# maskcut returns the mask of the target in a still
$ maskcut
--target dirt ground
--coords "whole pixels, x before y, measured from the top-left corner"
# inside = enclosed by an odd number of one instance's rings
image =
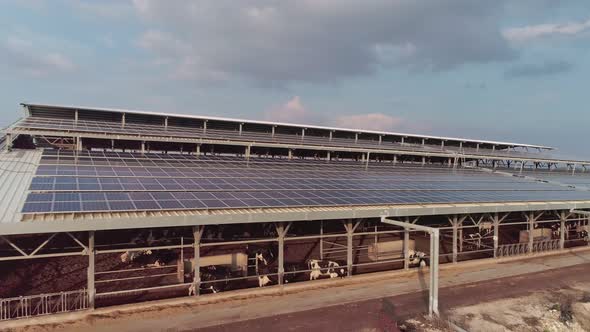
[[[440,289],[440,300],[442,314],[470,332],[521,331],[557,332],[564,331],[588,331],[575,324],[567,326],[559,322],[559,313],[551,311],[551,307],[560,301],[560,296],[574,294],[578,297],[582,296],[586,289],[590,290],[590,283],[586,283],[590,270],[590,263],[572,267],[547,271],[543,273],[529,274],[511,278],[505,278]],[[406,326],[408,331],[427,331],[432,332],[449,330],[438,322],[433,323],[423,316],[427,308],[427,293],[422,292],[325,308],[308,311],[210,327],[198,331],[216,332],[227,331],[263,331],[270,330],[303,331],[307,330],[324,331],[396,331],[396,327]]]

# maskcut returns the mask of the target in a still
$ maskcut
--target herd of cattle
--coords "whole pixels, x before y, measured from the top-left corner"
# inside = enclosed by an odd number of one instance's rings
[[[212,265],[200,267],[200,282],[199,293],[203,294],[210,293],[215,293],[226,290],[241,288],[245,287],[244,283],[253,278],[257,279],[258,288],[278,283],[278,261],[273,250],[263,250],[259,249],[252,253],[253,264],[248,268],[251,270],[250,277],[243,277],[242,271],[235,271],[230,265]],[[310,259],[303,263],[286,263],[284,269],[284,275],[283,279],[285,284],[296,281],[297,279],[314,280],[325,278],[344,278],[347,274],[347,267],[344,262],[331,260]],[[122,263],[139,265],[145,268],[151,267],[176,266],[179,257],[175,251],[165,249],[163,250],[130,250],[121,254],[120,259]],[[422,267],[426,266],[426,256],[424,252],[409,250],[409,264]],[[188,271],[185,275],[185,281],[194,281],[194,275]],[[196,294],[196,289],[192,282],[188,291],[189,295]],[[303,279],[302,275],[307,275]]]

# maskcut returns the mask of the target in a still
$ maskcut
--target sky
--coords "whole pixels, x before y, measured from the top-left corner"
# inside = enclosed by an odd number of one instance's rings
[[[590,158],[590,146],[585,142],[590,121],[588,77],[590,73],[590,0],[297,0],[180,0],[168,1],[146,0],[0,0],[0,126],[7,126],[22,116],[21,102],[61,104],[229,117],[507,141],[554,146],[564,156]]]

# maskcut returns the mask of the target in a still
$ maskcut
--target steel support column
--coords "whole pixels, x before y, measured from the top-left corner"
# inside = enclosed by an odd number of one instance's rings
[[[453,216],[451,224],[452,224],[453,233],[452,242],[452,261],[453,263],[457,263],[458,254],[457,250],[458,238],[458,233],[459,223],[457,215]]]
[[[87,274],[88,303],[88,309],[95,309],[95,298],[96,294],[95,283],[95,235],[94,231],[88,231],[88,248],[87,252],[89,261],[88,265]]]
[[[404,265],[404,269],[407,270],[409,269],[409,230],[405,228],[404,229],[404,238],[403,245]]]
[[[353,229],[352,222],[353,221],[349,220],[346,225],[347,237],[347,276],[352,276],[353,254]]]
[[[565,223],[567,218],[566,216],[566,212],[561,210],[560,215],[560,248],[562,251],[565,247]]]
[[[500,220],[497,212],[493,216],[493,247],[494,253],[492,257],[497,258],[497,254],[499,242],[499,228]]]
[[[277,223],[276,225],[278,248],[278,284],[281,285],[284,283],[284,249],[285,237],[292,223],[288,223],[286,228],[284,223]]]
[[[534,212],[530,211],[528,217],[528,221],[529,233],[528,231],[529,237],[528,242],[529,246],[528,250],[529,254],[532,254],[533,252],[534,238],[533,232],[535,219],[534,216]]]
[[[193,279],[194,295],[197,296],[199,295],[201,279],[200,276],[200,245],[202,234],[203,234],[204,226],[193,226],[193,236],[194,264],[193,271],[194,277]]]

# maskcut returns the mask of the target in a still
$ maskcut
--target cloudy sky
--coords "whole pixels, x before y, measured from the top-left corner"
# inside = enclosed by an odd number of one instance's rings
[[[590,157],[590,147],[585,143],[590,124],[590,80],[590,1],[546,0],[297,0],[223,0],[167,1],[147,0],[121,1],[63,0],[0,0],[0,113],[2,126],[8,125],[22,115],[18,102],[35,102],[123,108],[268,120],[514,141],[555,146],[566,154]]]

